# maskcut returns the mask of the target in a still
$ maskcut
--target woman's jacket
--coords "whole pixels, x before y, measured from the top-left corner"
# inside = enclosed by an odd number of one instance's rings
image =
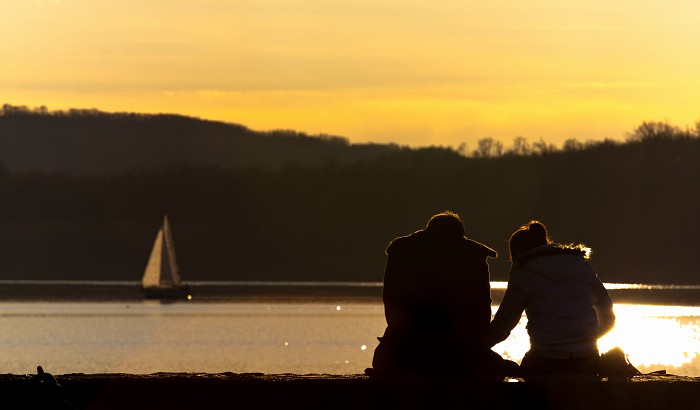
[[[534,249],[519,259],[511,272],[506,292],[487,333],[487,344],[492,346],[506,339],[512,330],[518,323],[524,310],[527,317],[527,330],[530,338],[531,350],[543,352],[560,352],[577,353],[597,351],[597,339],[614,327],[615,319],[611,298],[592,267],[585,258],[585,252],[579,248],[556,245],[546,245]]]

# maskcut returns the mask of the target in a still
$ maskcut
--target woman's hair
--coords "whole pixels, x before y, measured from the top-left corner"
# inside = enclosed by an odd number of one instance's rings
[[[509,243],[509,250],[511,263],[515,262],[519,256],[528,252],[533,248],[551,243],[545,225],[538,221],[534,220],[522,226],[511,235]]]
[[[523,256],[533,249],[540,246],[552,244],[545,225],[539,221],[534,220],[522,226],[511,235],[509,244],[510,258],[512,264],[521,263],[535,256],[530,254],[525,259]],[[587,259],[592,255],[592,249],[583,244],[557,244],[557,252],[561,252],[580,255]],[[542,256],[542,253],[537,254]]]

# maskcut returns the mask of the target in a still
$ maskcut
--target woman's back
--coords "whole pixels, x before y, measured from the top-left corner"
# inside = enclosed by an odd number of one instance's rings
[[[528,330],[532,348],[539,350],[577,352],[595,350],[599,331],[597,317],[594,307],[594,292],[599,292],[602,287],[592,267],[584,260],[583,255],[570,249],[550,245],[541,248],[537,248],[532,252],[543,251],[544,255],[533,258],[513,269],[509,286],[514,286],[523,292],[527,299],[525,310],[528,320]]]
[[[513,232],[509,244],[511,259],[513,265],[505,295],[487,332],[486,344],[492,346],[507,338],[511,331],[519,322],[524,311],[527,317],[527,326],[531,348],[522,359],[521,368],[523,374],[563,373],[596,375],[598,368],[599,358],[597,346],[597,339],[611,329],[615,321],[611,299],[592,267],[586,260],[590,250],[582,246],[557,245],[550,241],[545,226],[535,220]]]

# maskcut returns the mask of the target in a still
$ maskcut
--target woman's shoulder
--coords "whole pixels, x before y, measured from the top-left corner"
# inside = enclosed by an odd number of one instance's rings
[[[548,244],[534,248],[527,253],[519,257],[517,261],[518,265],[524,265],[531,261],[539,258],[555,256],[562,256],[567,255],[580,257],[584,259],[588,256],[588,251],[586,247],[575,245]]]

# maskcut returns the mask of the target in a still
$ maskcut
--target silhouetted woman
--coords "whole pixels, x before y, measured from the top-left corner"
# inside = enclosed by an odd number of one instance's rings
[[[492,346],[506,339],[525,311],[528,322],[527,327],[531,347],[522,360],[521,371],[523,375],[548,374],[571,374],[594,375],[598,372],[599,356],[597,340],[614,327],[615,319],[612,302],[606,289],[587,260],[590,250],[582,245],[571,246],[551,243],[545,225],[537,221],[532,221],[511,234],[509,247],[512,266],[506,292],[487,333],[487,345]]]

